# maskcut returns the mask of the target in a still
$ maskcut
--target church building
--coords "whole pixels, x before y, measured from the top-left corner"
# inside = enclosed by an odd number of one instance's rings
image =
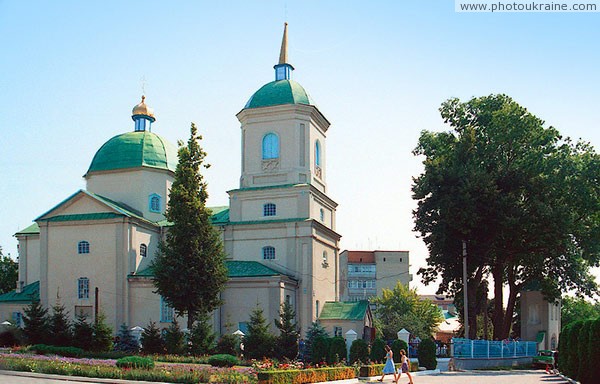
[[[302,335],[319,316],[326,303],[340,300],[339,243],[341,237],[336,231],[336,203],[327,195],[327,134],[330,124],[302,86],[290,78],[294,68],[288,61],[286,23],[278,65],[274,66],[276,78],[256,91],[237,115],[241,125],[241,171],[239,188],[229,190],[229,206],[213,208],[212,223],[221,231],[230,279],[221,295],[224,305],[214,313],[215,332],[222,333],[243,330],[252,310],[260,304],[267,319],[278,318],[281,303],[288,301],[294,306]],[[176,147],[153,131],[156,117],[143,96],[132,112],[133,130],[110,138],[95,154],[85,174],[86,189],[78,191],[34,220],[34,224],[16,234],[19,244],[19,279],[16,290],[0,296],[0,318],[20,322],[24,307],[37,298],[47,308],[60,301],[73,317],[81,313],[92,318],[102,311],[110,327],[117,329],[122,324],[145,327],[151,320],[165,328],[173,319],[173,312],[154,291],[150,265],[170,225],[164,216],[178,159]],[[226,329],[225,324],[233,324],[233,329]]]

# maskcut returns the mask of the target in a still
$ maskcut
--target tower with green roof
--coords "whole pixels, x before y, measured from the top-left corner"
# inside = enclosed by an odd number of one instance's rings
[[[242,155],[240,184],[238,188],[228,192],[230,197],[229,225],[224,228],[225,251],[235,260],[255,260],[293,277],[299,283],[292,294],[285,295],[297,311],[300,327],[305,331],[318,317],[326,301],[336,301],[339,295],[338,278],[338,256],[340,235],[335,231],[337,203],[328,196],[326,178],[327,153],[326,136],[330,124],[303,87],[291,78],[294,67],[288,62],[288,27],[286,22],[278,62],[275,66],[275,80],[260,87],[249,99],[237,116],[241,124]],[[225,313],[234,319],[243,317],[242,311],[251,310],[240,303],[238,313]],[[278,305],[264,309],[268,316],[277,315]],[[252,305],[257,299],[249,296],[246,301]],[[268,313],[273,307],[276,312]]]

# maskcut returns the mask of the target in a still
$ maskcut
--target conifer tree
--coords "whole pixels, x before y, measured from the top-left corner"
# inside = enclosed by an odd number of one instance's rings
[[[181,330],[177,321],[175,320],[166,330],[164,334],[164,341],[167,354],[175,354],[177,355],[185,353],[185,336]]]
[[[165,352],[165,348],[163,338],[162,340],[160,329],[156,325],[156,323],[151,321],[148,325],[144,330],[141,336],[142,352],[146,354],[161,354]]]
[[[274,339],[269,330],[269,325],[265,320],[263,309],[257,304],[256,308],[252,311],[248,325],[248,333],[243,340],[244,346],[244,353],[248,359],[259,359],[272,357],[273,353]]]
[[[48,310],[42,306],[39,300],[33,302],[24,309],[23,321],[24,325],[23,332],[29,344],[44,344],[48,342],[49,327]]]
[[[311,361],[312,357],[312,351],[315,340],[322,338],[328,338],[329,336],[326,330],[317,322],[313,322],[307,331],[306,338],[304,346],[304,353],[303,360],[306,362]]]
[[[281,359],[286,358],[291,360],[296,358],[298,354],[298,348],[299,330],[295,321],[296,313],[292,307],[291,304],[286,301],[281,305],[280,318],[274,320],[276,327],[280,330],[280,335],[275,340],[275,348],[274,353],[277,358]]]
[[[111,329],[106,323],[105,315],[100,312],[97,318],[92,327],[93,331],[93,337],[92,350],[100,352],[110,351],[113,346],[113,334]]]
[[[48,343],[57,346],[68,346],[72,345],[73,340],[72,325],[68,318],[68,313],[63,305],[57,298],[57,303],[52,308],[53,313],[49,319],[49,328],[50,330]]]
[[[126,324],[123,323],[120,327],[114,349],[117,351],[128,352],[137,352],[139,348],[138,342],[133,335],[131,331]]]
[[[223,247],[218,231],[212,226],[210,219],[211,213],[205,206],[208,196],[206,183],[200,171],[201,167],[209,168],[205,162],[206,152],[200,147],[199,142],[202,138],[197,132],[196,126],[192,122],[190,138],[186,146],[179,142],[178,163],[173,184],[170,191],[169,204],[165,214],[168,221],[173,223],[167,234],[166,241],[160,245],[158,254],[153,264],[154,280],[156,291],[181,316],[187,313],[188,319],[187,329],[191,329],[198,314],[207,314],[218,307],[221,303],[219,296],[228,278]]]
[[[94,343],[94,330],[91,324],[87,320],[86,316],[80,314],[78,315],[74,324],[73,325],[73,345],[87,351],[91,350]]]
[[[193,355],[202,355],[209,354],[214,347],[216,336],[212,329],[212,327],[209,323],[209,317],[206,315],[201,315],[195,323],[190,331],[189,340],[190,343],[189,348],[189,352]]]

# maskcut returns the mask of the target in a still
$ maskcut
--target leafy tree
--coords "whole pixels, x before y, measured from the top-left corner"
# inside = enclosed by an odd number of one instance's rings
[[[579,355],[579,340],[584,323],[584,321],[575,321],[570,328],[567,353],[568,355],[567,366],[565,367],[565,371],[568,376],[573,379],[578,380],[579,367],[581,362]]]
[[[296,358],[298,354],[298,347],[299,332],[297,324],[295,321],[296,313],[289,302],[286,301],[281,305],[280,318],[274,320],[276,327],[280,330],[280,335],[275,340],[275,344],[274,353],[276,358],[281,359],[287,358],[287,359],[292,360]]]
[[[373,301],[376,305],[376,310],[375,312],[378,328],[382,330],[384,337],[388,339],[393,339],[397,337],[397,333],[400,329],[405,328],[412,334],[421,338],[428,337],[444,319],[442,314],[438,307],[429,300],[421,300],[418,295],[415,289],[410,289],[398,281],[396,285],[392,290],[383,288],[381,296],[374,299]]]
[[[313,322],[307,331],[305,343],[305,348],[304,361],[312,361],[311,357],[313,348],[314,342],[317,338],[328,338],[329,336],[326,330],[317,322]]]
[[[408,344],[403,340],[397,339],[395,340],[394,340],[390,348],[392,350],[394,358],[399,361],[400,355],[400,350],[408,351]]]
[[[53,313],[49,319],[49,330],[48,341],[51,345],[60,346],[71,346],[73,342],[72,324],[68,318],[68,313],[63,305],[57,300],[57,302],[52,308]]]
[[[178,355],[184,353],[186,348],[185,343],[185,336],[181,330],[177,321],[176,320],[164,331],[164,341],[166,350],[168,354],[174,354]]]
[[[142,352],[146,354],[161,354],[165,352],[164,342],[161,336],[161,330],[157,327],[155,322],[150,321],[142,333],[141,338]]]
[[[371,346],[370,359],[372,362],[381,363],[384,361],[386,354],[385,345],[386,345],[385,341],[379,338],[376,338],[373,342]]]
[[[117,335],[116,342],[114,348],[116,351],[131,352],[138,352],[139,346],[137,341],[130,330],[127,325],[123,323],[120,327],[119,331]]]
[[[82,315],[78,315],[73,325],[73,344],[77,347],[87,351],[91,350],[94,343],[94,329],[90,323],[88,322],[86,317]]]
[[[8,256],[4,256],[2,251],[2,247],[0,245],[0,294],[6,293],[14,290],[18,279],[18,263],[13,260]]]
[[[368,347],[367,343],[361,339],[357,339],[352,342],[350,349],[350,363],[353,364],[357,362],[363,363],[367,363],[369,358],[369,354]]]
[[[589,342],[592,332],[593,320],[583,320],[583,323],[578,340],[577,351],[578,349],[578,359],[580,360],[578,372],[577,376],[579,381],[584,384],[593,383],[593,377],[589,376],[592,365],[598,362],[594,362],[590,360],[593,350],[589,350]]]
[[[565,326],[577,320],[595,319],[600,317],[600,302],[592,303],[581,297],[576,298],[565,296],[562,301],[561,316],[561,322],[563,326]]]
[[[543,293],[551,300],[559,297],[561,292],[573,289],[588,295],[598,291],[589,267],[600,261],[600,187],[599,178],[600,158],[589,144],[562,139],[557,129],[544,127],[544,122],[505,95],[489,95],[463,103],[456,99],[447,100],[440,109],[443,119],[454,130],[450,132],[422,132],[414,154],[424,156],[425,172],[414,180],[412,190],[419,207],[414,211],[415,229],[420,233],[429,249],[428,266],[419,271],[425,284],[442,277],[438,292],[456,294],[462,284],[462,242],[466,240],[468,255],[468,290],[470,337],[474,337],[477,331],[475,303],[479,286],[489,275],[493,276],[495,305],[493,313],[494,338],[502,339],[508,337],[518,294],[527,285],[533,282],[539,283]],[[503,292],[505,285],[508,289],[507,307],[505,311]]]
[[[211,325],[209,322],[210,318],[205,315],[201,315],[195,323],[190,331],[189,340],[190,343],[189,348],[189,352],[193,355],[205,355],[210,353],[214,349],[216,336],[212,329]]]
[[[156,290],[175,311],[180,316],[187,314],[188,318],[187,328],[191,329],[198,314],[208,314],[220,305],[219,293],[223,290],[228,278],[223,247],[218,231],[213,227],[210,220],[211,212],[205,206],[208,197],[207,185],[200,172],[200,166],[209,167],[204,161],[207,153],[198,145],[202,137],[197,134],[196,126],[192,123],[190,137],[186,147],[179,141],[178,164],[175,173],[175,178],[170,192],[169,203],[165,216],[173,224],[169,229],[165,242],[160,245],[159,252],[152,265]]]
[[[258,304],[252,312],[248,324],[248,333],[244,339],[244,353],[248,359],[259,359],[271,357],[273,356],[274,339],[269,330],[269,325],[265,319],[263,310]]]
[[[40,301],[32,301],[31,304],[24,309],[23,321],[24,325],[23,332],[29,344],[44,344],[48,343],[49,325],[48,310],[41,305]]]
[[[588,341],[588,350],[590,351],[589,360],[591,362],[589,374],[589,378],[596,378],[600,377],[600,364],[597,363],[600,361],[600,348],[597,347],[598,340],[600,340],[600,317],[599,319],[594,320],[592,324],[590,333],[590,337]]]

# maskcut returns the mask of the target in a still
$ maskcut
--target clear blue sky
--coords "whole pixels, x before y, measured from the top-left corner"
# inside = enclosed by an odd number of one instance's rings
[[[212,167],[206,172],[211,205],[227,205],[227,190],[238,187],[240,170],[240,129],[235,115],[257,88],[275,78],[272,67],[277,62],[284,20],[289,22],[289,60],[296,69],[292,77],[306,88],[331,123],[327,143],[329,195],[340,204],[337,219],[343,249],[398,249],[411,251],[412,274],[423,264],[428,250],[412,231],[411,178],[422,172],[421,160],[411,154],[421,130],[445,130],[437,108],[449,97],[467,98],[505,92],[568,137],[583,138],[598,147],[600,140],[598,111],[600,103],[600,13],[454,13],[454,1],[291,1],[36,1],[0,0],[0,228],[0,245],[14,257],[17,253],[13,233],[31,224],[32,220],[77,190],[86,187],[82,178],[96,150],[112,136],[132,130],[131,108],[140,101],[142,76],[146,79],[147,103],[155,108],[157,120],[152,131],[174,142],[188,137],[190,121],[196,122],[204,137],[203,143]]]

